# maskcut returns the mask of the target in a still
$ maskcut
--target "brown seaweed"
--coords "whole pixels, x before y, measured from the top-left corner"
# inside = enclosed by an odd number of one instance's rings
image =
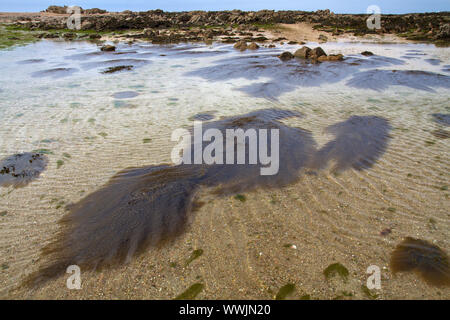
[[[450,268],[447,254],[437,246],[430,243],[424,240],[407,237],[400,243],[392,253],[391,256],[390,266],[393,273],[406,272],[415,272],[421,276],[428,284],[435,286],[450,286]]]
[[[326,166],[328,162],[332,160],[335,161],[333,171],[341,171],[351,167],[357,170],[370,168],[386,150],[390,138],[389,133],[391,127],[386,119],[375,116],[351,116],[348,120],[331,126],[325,130],[329,133],[335,135],[336,138],[328,143],[316,153],[314,164],[317,168],[322,168]]]
[[[227,129],[279,129],[279,171],[274,175],[260,175],[261,164],[249,164],[249,142],[245,140],[245,164],[189,164],[149,166],[141,168],[130,168],[116,174],[105,186],[68,208],[70,212],[60,221],[60,231],[53,241],[43,250],[44,262],[40,269],[29,277],[26,283],[30,285],[40,284],[62,274],[69,265],[78,265],[84,270],[119,265],[144,252],[153,246],[160,246],[176,238],[184,232],[198,206],[196,200],[202,190],[208,190],[219,196],[232,195],[260,188],[279,188],[299,180],[301,169],[308,167],[316,157],[316,145],[309,131],[284,125],[279,120],[291,117],[302,117],[296,112],[273,109],[267,109],[203,124],[204,131],[211,128],[220,130],[225,137]],[[363,153],[372,160],[380,156],[385,147],[362,149]],[[377,135],[363,135],[366,145],[375,137],[374,145],[381,142],[376,139]],[[268,134],[268,155],[271,151],[271,135]],[[376,151],[376,157],[367,155],[371,151]],[[363,143],[354,146],[361,148]],[[236,152],[237,145],[236,140],[234,146]],[[191,144],[192,151],[195,144]]]

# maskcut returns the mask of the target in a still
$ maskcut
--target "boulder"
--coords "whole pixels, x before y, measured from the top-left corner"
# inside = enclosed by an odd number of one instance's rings
[[[247,48],[247,44],[246,42],[241,40],[242,41],[238,41],[234,46],[235,49],[237,49],[241,51],[245,51]]]
[[[307,59],[308,58],[311,51],[310,47],[304,46],[303,47],[299,49],[294,53],[294,57],[305,59]]]
[[[361,52],[361,55],[366,56],[373,56],[374,54],[372,52],[368,51],[365,51]]]
[[[105,45],[101,47],[100,50],[103,51],[107,52],[114,51],[115,51],[116,47],[112,45]]]
[[[294,58],[294,55],[292,53],[288,52],[283,52],[282,54],[278,56],[279,59],[283,61],[286,61]]]
[[[259,44],[258,46],[255,42],[252,42],[248,47],[248,49],[253,50],[257,50],[259,48]]]
[[[322,56],[326,56],[326,54],[322,48],[320,47],[315,47],[317,48],[312,49],[309,56],[310,56],[311,59],[317,59]]]

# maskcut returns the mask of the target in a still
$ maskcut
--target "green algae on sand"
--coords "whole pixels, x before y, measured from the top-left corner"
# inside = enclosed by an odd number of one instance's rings
[[[198,258],[203,255],[203,249],[196,249],[198,250],[194,250],[189,258],[186,260],[185,265],[186,266],[187,266],[192,262]]]
[[[275,298],[275,300],[283,300],[287,298],[289,296],[294,293],[295,289],[295,284],[289,283],[280,288]]]
[[[242,201],[240,202],[245,202],[246,200],[246,199],[245,195],[238,194],[233,197],[237,200]]]
[[[198,294],[203,290],[204,286],[202,283],[196,283],[192,285],[186,290],[175,298],[174,300],[191,300],[195,299]]]
[[[331,278],[333,276],[337,274],[338,275],[345,281],[347,281],[349,274],[349,272],[347,268],[341,264],[339,263],[335,263],[330,265],[322,272],[327,280]]]
[[[0,26],[0,50],[16,46],[25,45],[34,42],[38,40],[33,32],[28,31],[16,30],[9,26]]]

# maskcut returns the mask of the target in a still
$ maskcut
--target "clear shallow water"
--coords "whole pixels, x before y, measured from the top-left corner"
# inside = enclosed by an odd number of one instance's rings
[[[285,217],[287,225],[295,224],[296,233],[306,236],[319,247],[331,246],[334,256],[348,255],[368,258],[354,264],[362,269],[374,254],[368,249],[375,246],[382,262],[392,246],[402,237],[410,235],[437,242],[444,249],[448,248],[448,194],[444,187],[448,184],[448,140],[436,138],[431,132],[449,128],[432,114],[449,115],[449,50],[425,45],[381,45],[332,43],[321,45],[328,53],[341,52],[348,57],[345,62],[313,65],[294,60],[283,63],[275,56],[285,50],[295,51],[296,46],[241,53],[226,45],[182,45],[161,47],[146,44],[118,45],[117,53],[103,53],[93,44],[78,42],[42,42],[1,53],[0,158],[20,152],[46,149],[49,160],[48,168],[35,182],[20,190],[1,188],[0,209],[8,212],[1,222],[1,232],[5,239],[0,248],[9,266],[2,284],[5,293],[21,280],[23,269],[39,256],[39,250],[57,228],[54,223],[64,214],[63,204],[74,202],[99,188],[115,173],[125,168],[170,162],[171,132],[176,128],[190,126],[195,115],[209,114],[208,119],[241,114],[265,108],[280,108],[301,112],[301,119],[287,119],[286,123],[309,131],[319,147],[327,147],[334,134],[324,129],[355,116],[376,116],[389,121],[391,138],[385,152],[373,167],[362,171],[350,169],[338,177],[327,171],[303,177],[303,182],[292,186],[282,204],[293,212]],[[267,206],[263,199],[281,196],[263,190],[260,200],[245,207],[239,230],[245,229],[246,224],[263,224],[258,212]],[[204,236],[195,232],[214,215],[221,216],[225,200],[213,200],[217,204],[195,219],[191,237],[205,247]],[[109,74],[101,74],[106,67],[133,65],[132,71]],[[311,252],[311,264],[326,264],[331,257]],[[394,234],[385,241],[378,233],[384,228],[395,229]],[[269,273],[271,268],[256,261],[251,267]],[[275,230],[267,235],[272,247],[280,236]],[[246,255],[250,249],[237,246],[236,255]],[[376,56],[364,57],[358,53],[365,50],[373,51]],[[212,248],[221,246],[219,237],[210,243]],[[236,227],[230,227],[232,239],[241,239],[234,231]],[[429,228],[430,218],[438,224],[436,230]],[[394,296],[401,296],[401,291],[394,284]],[[311,215],[315,220],[298,221]],[[362,245],[348,250],[356,242]],[[212,275],[220,272],[210,267]]]

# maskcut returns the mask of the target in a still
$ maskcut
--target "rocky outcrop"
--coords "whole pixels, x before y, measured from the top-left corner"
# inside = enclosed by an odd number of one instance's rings
[[[449,40],[450,38],[450,24],[448,23],[440,26],[439,30],[436,35],[435,38],[435,39],[442,40]]]
[[[67,12],[67,6],[61,6],[51,5],[44,11],[48,13],[61,14],[66,14]]]
[[[128,29],[141,30],[148,28],[155,30],[162,29],[182,29],[196,27],[206,28],[203,34],[207,34],[209,28],[220,27],[224,33],[231,26],[239,26],[243,30],[254,31],[258,30],[258,25],[268,25],[280,23],[289,24],[304,22],[313,24],[317,30],[334,35],[349,33],[357,35],[390,33],[397,34],[413,40],[450,42],[449,30],[450,12],[409,14],[401,15],[381,15],[381,30],[372,30],[367,27],[366,19],[370,16],[366,14],[335,14],[327,10],[319,10],[315,12],[295,11],[280,11],[266,10],[245,12],[240,10],[207,12],[203,11],[179,12],[165,12],[161,10],[154,10],[139,12],[128,11],[109,13],[104,10],[95,8],[93,9],[81,9],[82,17],[81,29],[85,30],[108,31],[124,30]],[[26,28],[46,30],[55,29],[65,29],[67,20],[66,7],[51,6],[45,11],[57,15],[41,17],[28,20],[18,16],[16,23]],[[321,41],[326,41],[328,37],[324,33],[321,37]]]
[[[48,7],[44,12],[56,14],[67,14],[67,12],[68,6],[60,6],[52,5]],[[82,9],[80,6],[80,13],[89,15],[90,14],[103,14],[107,13],[107,11],[102,9],[97,8],[87,9]]]
[[[293,58],[306,59],[310,60],[310,62],[315,63],[329,61],[340,61],[344,60],[344,56],[341,54],[335,54],[327,55],[321,47],[317,47],[313,49],[309,49],[311,48],[304,46],[299,49],[293,54],[289,52],[284,52],[282,55],[278,56],[282,61],[286,61]]]

